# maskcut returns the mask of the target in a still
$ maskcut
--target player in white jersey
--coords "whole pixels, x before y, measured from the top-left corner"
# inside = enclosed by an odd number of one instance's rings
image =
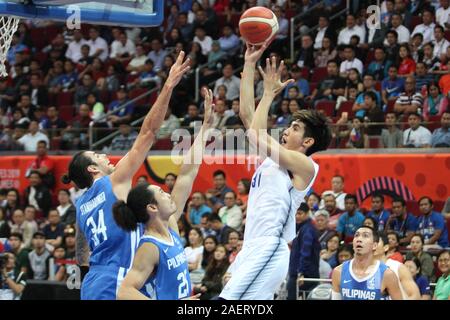
[[[377,248],[373,257],[385,263],[395,274],[404,300],[421,300],[421,297],[419,289],[407,267],[398,261],[391,259],[387,258],[386,254],[389,249],[388,237],[383,233],[379,231],[379,240]]]
[[[241,82],[240,99],[240,116],[245,126],[250,129],[248,138],[259,147],[267,151],[268,156],[254,174],[249,195],[243,247],[229,270],[231,277],[221,293],[219,298],[232,300],[251,299],[273,299],[275,292],[287,275],[289,262],[288,242],[295,238],[295,213],[313,184],[318,172],[318,165],[309,157],[312,153],[326,149],[332,137],[325,117],[317,112],[304,110],[294,114],[291,126],[284,132],[281,144],[267,134],[268,112],[275,96],[293,81],[280,82],[283,61],[277,70],[275,57],[271,61],[267,60],[267,67],[265,72],[260,69],[264,79],[264,95],[255,112],[253,83],[256,63],[262,54],[267,44],[258,49],[247,45],[244,69]]]

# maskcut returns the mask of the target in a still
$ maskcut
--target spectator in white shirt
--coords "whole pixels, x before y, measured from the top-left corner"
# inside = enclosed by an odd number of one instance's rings
[[[366,32],[365,29],[357,25],[356,26],[356,21],[355,16],[351,15],[347,15],[346,22],[346,28],[342,29],[339,33],[338,38],[338,45],[342,45],[343,44],[347,45],[350,44],[351,36],[355,35],[359,36],[361,43],[365,43],[365,36]]]
[[[218,213],[223,223],[228,226],[238,231],[241,231],[242,227],[243,214],[241,209],[236,203],[236,194],[232,191],[225,193],[224,202],[225,206],[220,209]]]
[[[431,141],[432,135],[430,131],[426,128],[421,125],[421,116],[417,113],[411,113],[408,117],[408,123],[410,128],[404,131],[403,136],[403,143],[405,147],[426,148],[431,147]]]
[[[111,47],[110,59],[111,58],[120,61],[126,60],[132,58],[136,53],[136,49],[135,45],[131,40],[127,38],[127,36],[124,32],[120,32],[119,39],[112,42]]]
[[[81,48],[84,44],[88,44],[88,40],[87,42],[83,37],[83,33],[82,35],[81,30],[75,29],[74,32],[73,36],[74,40],[69,43],[68,48],[65,55],[68,59],[72,60],[74,63],[78,63],[82,56],[81,53]]]
[[[340,73],[342,77],[347,77],[348,73],[350,69],[355,68],[359,71],[360,74],[363,74],[363,63],[359,59],[355,57],[355,48],[349,45],[345,47],[344,52],[344,56],[346,60],[343,61],[340,66]]]
[[[424,9],[423,12],[422,19],[423,23],[418,25],[414,28],[414,30],[411,35],[412,38],[415,34],[422,34],[423,38],[423,43],[434,41],[434,31],[435,25],[433,22],[433,13],[428,9]]]
[[[441,55],[446,55],[447,49],[450,45],[449,41],[445,39],[445,37],[444,28],[440,25],[436,25],[434,29],[434,37],[435,39],[433,43],[434,45],[433,53],[434,57],[438,58],[439,60]]]
[[[92,58],[98,57],[103,61],[105,61],[108,57],[109,50],[107,42],[102,38],[99,36],[99,32],[96,28],[92,27],[91,29],[90,27],[89,33],[90,41],[89,39],[88,44],[90,47],[90,51],[89,56],[94,57]]]
[[[147,59],[148,59],[144,48],[141,44],[140,44],[136,46],[136,54],[135,56],[130,62],[127,66],[126,70],[131,73],[134,74],[143,70],[143,66],[144,66]]]
[[[440,0],[440,7],[436,12],[436,23],[444,27],[448,26],[450,23],[449,21],[450,17],[450,1],[448,0]]]
[[[39,125],[37,121],[31,121],[29,125],[29,133],[26,134],[17,141],[22,144],[24,147],[24,151],[29,152],[36,152],[37,150],[37,143],[41,141],[45,141],[48,146],[49,144],[49,140],[47,136],[43,133],[39,131]]]
[[[212,43],[213,41],[211,37],[207,35],[205,29],[201,26],[197,26],[195,30],[195,36],[193,40],[193,42],[195,42],[199,43],[202,49],[202,54],[206,56],[208,55],[212,48]]]
[[[323,39],[326,35],[330,40],[332,40],[334,44],[335,39],[336,41],[335,37],[329,27],[329,20],[327,16],[323,15],[319,17],[318,26],[318,30],[314,40],[314,49],[318,50],[322,48],[322,45]]]
[[[397,13],[394,13],[391,18],[391,25],[392,25],[391,29],[396,31],[398,35],[398,43],[400,44],[405,43],[409,43],[410,37],[410,33],[408,29],[404,26],[402,24],[403,20],[401,15]],[[386,47],[388,44],[386,40],[385,39],[385,43]]]
[[[239,98],[240,90],[240,79],[234,75],[233,74],[233,65],[229,63],[224,66],[224,67],[222,71],[224,76],[220,78],[216,81],[214,89],[214,94],[216,97],[218,93],[218,89],[220,85],[225,85],[227,88],[226,99],[228,100],[232,100],[238,98]]]
[[[347,195],[344,191],[344,177],[340,175],[335,175],[331,180],[331,185],[332,189],[331,190],[327,190],[322,193],[322,199],[320,203],[319,208],[321,209],[325,208],[325,204],[323,199],[325,195],[330,194],[331,194],[335,197],[336,203],[336,207],[340,209],[341,210],[345,211],[345,196]]]

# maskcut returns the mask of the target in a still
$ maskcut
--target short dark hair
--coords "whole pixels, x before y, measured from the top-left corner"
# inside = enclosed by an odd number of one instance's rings
[[[177,179],[177,175],[171,172],[170,172],[165,175],[165,179],[170,176],[171,176],[175,179]]]
[[[217,214],[210,214],[208,217],[208,222],[222,222],[222,221],[219,215]]]
[[[369,97],[371,100],[376,102],[377,100],[376,94],[372,91],[366,91],[364,94],[364,98],[367,97]]]
[[[47,147],[47,142],[45,140],[41,140],[37,142],[37,145],[42,144],[46,145],[44,146]]]
[[[293,121],[299,121],[303,123],[305,127],[304,137],[309,137],[314,139],[314,144],[306,151],[305,155],[309,156],[316,152],[322,151],[327,149],[330,143],[332,138],[330,129],[328,125],[326,116],[319,112],[315,110],[298,110],[292,115]]]
[[[398,35],[397,31],[390,29],[392,30],[389,30],[386,34],[386,35],[391,34],[393,34],[398,40]]]
[[[396,202],[400,202],[402,205],[402,207],[405,207],[406,206],[406,202],[403,198],[399,197],[395,197],[392,202],[392,203]]]
[[[75,154],[69,164],[68,174],[62,176],[62,182],[65,184],[69,184],[72,180],[76,184],[79,189],[87,188],[91,186],[93,182],[93,178],[91,174],[87,170],[88,166],[97,164],[90,158],[85,155],[85,151],[80,151]]]
[[[353,199],[356,204],[357,202],[357,197],[353,194],[347,194],[344,199],[344,201],[352,199],[352,201]]]
[[[147,212],[147,206],[151,204],[157,205],[154,193],[146,184],[142,184],[131,189],[127,197],[127,201],[119,200],[113,206],[113,214],[115,222],[123,229],[127,231],[132,231],[136,229],[139,223],[145,223],[149,220],[149,216]]]
[[[225,178],[226,178],[226,175],[224,171],[220,170],[216,170],[213,174],[213,178],[214,177],[221,175]]]
[[[327,63],[327,65],[331,64],[332,63],[338,65],[339,65],[337,61],[333,59],[331,61],[330,59]]]
[[[444,33],[445,31],[444,27],[439,24],[436,24],[434,28],[434,30],[439,29]]]
[[[425,199],[428,199],[431,206],[432,204],[433,206],[433,200],[428,196],[422,196],[418,201],[418,203],[419,205],[421,201]]]
[[[372,200],[373,198],[377,198],[381,199],[381,200],[384,204],[384,196],[380,193],[374,193],[372,196]]]
[[[21,233],[17,232],[12,232],[9,237],[9,238],[13,237],[18,238],[22,243],[23,241],[23,235]]]

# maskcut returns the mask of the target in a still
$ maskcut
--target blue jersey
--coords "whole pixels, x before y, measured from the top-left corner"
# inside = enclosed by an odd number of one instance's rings
[[[353,259],[343,263],[342,268],[340,286],[341,295],[343,300],[383,300],[383,295],[381,291],[381,287],[384,273],[388,267],[382,262],[378,261],[374,273],[364,279],[360,280],[354,276],[352,271]]]
[[[378,225],[378,231],[384,232],[383,231],[385,230],[386,224],[390,216],[390,215],[389,211],[385,210],[382,210],[382,212],[378,214],[373,211],[371,211],[368,213],[368,217],[372,217],[373,218],[377,221]]]
[[[442,214],[434,211],[433,211],[427,216],[421,215],[418,219],[418,225],[417,232],[423,235],[425,240],[428,240],[435,234],[437,230],[441,230],[441,234],[439,239],[437,240],[437,244],[444,248],[445,248],[449,245],[448,238],[448,232],[446,223],[445,219]]]
[[[109,175],[96,180],[93,184],[76,202],[77,218],[77,223],[81,232],[83,233],[88,243],[91,252],[89,272],[83,280],[81,291],[81,300],[115,300],[118,289],[128,270],[131,266],[143,229],[141,224],[134,232],[127,232],[122,229],[115,223],[112,212],[112,208],[117,199],[112,189],[111,181]]]
[[[155,273],[150,276],[145,285],[140,291],[151,299],[160,300],[176,300],[189,297],[191,293],[191,283],[187,260],[181,240],[178,234],[171,229],[169,229],[173,241],[170,243],[152,236],[146,235],[142,236],[139,246],[145,243],[153,243],[159,250],[159,262]]]

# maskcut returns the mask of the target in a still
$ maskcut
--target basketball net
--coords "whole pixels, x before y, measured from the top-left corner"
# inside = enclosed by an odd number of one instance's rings
[[[20,19],[12,16],[0,16],[0,76],[5,77],[8,75],[6,70],[5,63],[7,56],[8,51],[10,47],[13,35],[17,30]]]

